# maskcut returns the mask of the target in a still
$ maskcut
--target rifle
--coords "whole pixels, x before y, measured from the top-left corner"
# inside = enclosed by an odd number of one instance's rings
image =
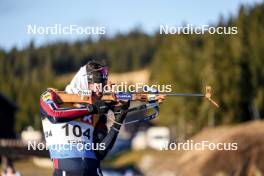
[[[117,102],[121,100],[122,101],[126,101],[128,100],[133,101],[152,102],[156,101],[157,102],[162,103],[166,96],[189,97],[203,97],[213,104],[215,107],[219,108],[219,106],[212,98],[212,90],[211,86],[206,86],[205,91],[205,93],[157,93],[153,92],[133,93],[122,92],[112,93],[104,93],[101,99],[101,100],[106,101],[112,101]],[[57,94],[61,101],[65,103],[92,103],[93,101],[93,97],[91,96],[75,94],[69,94],[63,91],[59,91],[55,89],[53,89]]]
[[[166,96],[179,97],[202,97],[206,99],[216,107],[219,108],[219,106],[212,98],[212,89],[210,86],[206,86],[205,91],[205,93],[164,93],[150,92],[136,93],[116,92],[110,93],[103,93],[102,97],[100,99],[107,102],[114,102],[114,107],[118,107],[120,105],[119,101],[137,101],[144,102],[144,104],[142,105],[136,106],[128,109],[127,112],[133,112],[143,110],[145,110],[144,116],[137,116],[139,117],[129,122],[125,122],[125,124],[128,124],[138,122],[144,122],[153,119],[158,116],[159,112],[159,105],[164,101]],[[92,104],[95,100],[97,98],[96,96],[86,95],[73,94],[69,94],[63,91],[59,91],[55,89],[52,90],[56,92],[56,93],[60,102],[64,103],[68,103],[77,104],[82,104],[87,103]],[[108,115],[107,116],[110,120],[114,122],[114,121],[115,120]],[[117,113],[119,112],[113,112],[115,113],[113,114]]]

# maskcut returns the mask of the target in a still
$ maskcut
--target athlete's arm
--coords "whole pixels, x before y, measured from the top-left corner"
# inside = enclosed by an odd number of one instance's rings
[[[107,134],[106,120],[107,122],[106,116],[103,116],[100,120],[97,126],[96,127],[94,135],[95,142],[99,143],[103,143],[105,145],[105,149],[103,150],[96,150],[95,153],[98,159],[102,160],[108,153],[112,148],[115,142],[122,124],[125,118],[127,113],[125,111],[129,106],[129,101],[126,105],[125,103],[119,114],[116,115],[115,120],[116,124],[115,122],[110,128],[109,132]]]
[[[88,104],[88,105],[83,107],[77,108],[72,107],[70,108],[63,108],[59,106],[57,94],[53,91],[52,90],[48,90],[42,94],[40,100],[40,105],[41,113],[43,116],[47,116],[53,123],[56,123],[70,121],[76,118],[86,115],[92,114],[94,110],[93,111],[93,106]]]
[[[104,131],[102,128],[103,125],[99,125],[101,126],[101,129],[99,129],[97,128],[94,134],[94,141],[95,143],[99,143],[104,144],[105,148],[102,151],[100,147],[99,150],[94,151],[98,159],[101,160],[105,158],[105,157],[112,148],[114,144],[119,133],[119,128],[120,130],[121,125],[113,124],[110,128],[109,132],[107,134],[107,127],[105,126],[106,131],[105,129]]]

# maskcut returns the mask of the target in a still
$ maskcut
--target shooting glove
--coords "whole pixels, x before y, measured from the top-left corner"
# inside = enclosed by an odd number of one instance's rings
[[[96,100],[93,107],[94,107],[93,113],[94,112],[96,114],[104,114],[108,112],[109,108],[107,104],[103,101],[98,99],[99,100]]]
[[[121,105],[119,109],[117,114],[115,116],[115,120],[117,123],[121,123],[122,124],[127,114],[127,111],[130,105],[130,101],[120,101]]]

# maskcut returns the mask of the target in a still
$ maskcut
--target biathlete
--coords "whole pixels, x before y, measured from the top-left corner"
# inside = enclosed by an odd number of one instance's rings
[[[61,102],[53,89],[49,89],[42,94],[40,100],[40,106],[43,129],[46,141],[54,167],[54,176],[95,176],[102,175],[100,167],[100,162],[112,148],[115,142],[122,124],[126,116],[126,111],[129,107],[129,101],[121,103],[119,111],[115,116],[115,121],[108,131],[106,124],[107,120],[106,114],[110,108],[104,101],[100,100],[102,93],[97,88],[100,83],[103,86],[107,84],[108,74],[107,68],[95,62],[89,62],[79,70],[65,90],[67,93],[76,94],[84,90],[90,90],[92,94],[96,97],[95,103],[87,104],[79,104],[78,107]]]

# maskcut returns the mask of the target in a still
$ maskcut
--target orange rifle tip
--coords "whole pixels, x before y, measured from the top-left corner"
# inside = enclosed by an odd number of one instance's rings
[[[205,94],[205,98],[207,98],[212,104],[218,108],[219,108],[218,102],[217,104],[211,97],[212,97],[212,90],[211,86],[206,86],[206,89],[205,92],[206,90]]]

